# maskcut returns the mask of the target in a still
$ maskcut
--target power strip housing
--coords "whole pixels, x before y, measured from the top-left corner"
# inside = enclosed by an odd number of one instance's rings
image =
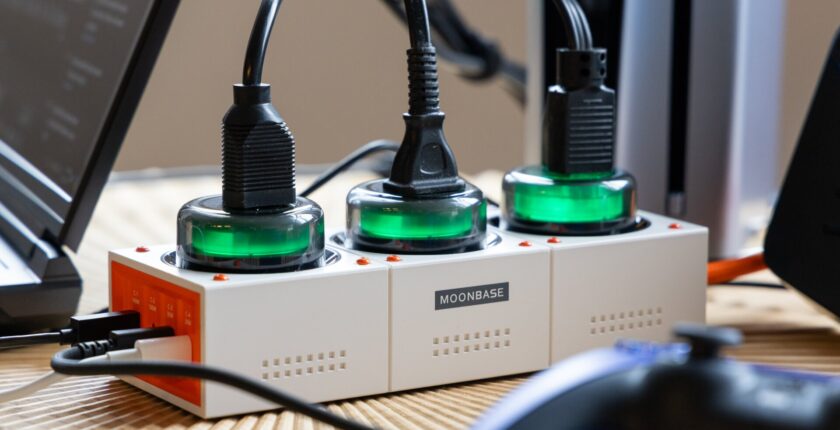
[[[487,249],[454,255],[387,255],[342,249],[337,235],[330,236],[330,263],[322,268],[280,274],[221,274],[177,269],[171,262],[172,245],[110,252],[112,310],[138,309],[144,326],[170,325],[193,340],[193,361],[224,368],[265,381],[314,403],[535,371],[580,350],[610,345],[622,337],[655,340],[668,340],[668,328],[676,321],[704,322],[705,306],[706,228],[643,212],[650,225],[642,230],[615,236],[553,238],[490,229]],[[130,378],[126,381],[202,417],[209,418],[274,409],[274,405],[218,384],[175,378]]]

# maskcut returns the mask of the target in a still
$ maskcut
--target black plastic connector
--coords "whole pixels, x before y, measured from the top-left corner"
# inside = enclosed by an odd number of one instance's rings
[[[63,345],[70,344],[76,344],[82,342],[94,341],[108,338],[110,332],[114,330],[131,329],[140,327],[140,314],[135,311],[123,311],[119,312],[111,312],[86,315],[74,316],[70,318],[70,327],[60,330],[59,343]]]
[[[162,327],[142,328],[137,328],[112,331],[109,336],[109,340],[113,350],[117,350],[133,348],[137,340],[164,337],[170,337],[175,335],[173,328],[168,326],[160,326]]]
[[[399,150],[396,154],[389,179],[383,185],[385,191],[401,196],[412,197],[455,193],[465,191],[466,184],[458,175],[458,170],[454,155],[443,133],[443,122],[446,115],[439,109],[439,89],[435,48],[428,44],[420,47],[414,47],[408,50],[409,92],[409,112],[403,115],[406,126],[404,137]]]
[[[608,172],[614,168],[616,108],[615,92],[604,85],[607,69],[605,49],[596,48],[585,50],[558,49],[556,53],[557,69],[557,83],[548,89],[543,125],[542,157],[543,163],[550,171],[562,174]]]
[[[105,354],[112,351],[129,349],[134,347],[137,340],[175,336],[174,329],[168,326],[160,326],[162,327],[140,328],[135,328],[120,330],[114,330],[104,336],[100,339],[79,342],[73,345],[78,352],[81,358],[88,358]]]
[[[271,103],[270,88],[268,84],[247,85],[239,84],[234,86],[234,102],[222,121],[222,133],[223,207],[229,211],[238,211],[294,205],[296,201],[295,180],[295,141],[287,125]]]

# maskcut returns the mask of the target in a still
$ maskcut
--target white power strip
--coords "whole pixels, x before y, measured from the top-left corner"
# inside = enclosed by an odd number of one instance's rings
[[[310,401],[319,402],[534,371],[577,352],[611,344],[623,337],[660,341],[669,340],[669,327],[678,321],[704,322],[705,308],[707,229],[642,212],[651,225],[640,231],[612,236],[551,238],[489,229],[489,247],[480,251],[450,255],[387,255],[346,250],[334,243],[329,247],[330,263],[323,267],[300,272],[273,274],[219,274],[178,269],[169,262],[174,245],[113,251],[110,255],[112,310],[139,310],[143,326],[166,325],[191,338],[193,361],[224,368],[268,382]],[[273,409],[277,406],[215,383],[181,379],[143,377],[126,380],[193,413],[207,418]]]

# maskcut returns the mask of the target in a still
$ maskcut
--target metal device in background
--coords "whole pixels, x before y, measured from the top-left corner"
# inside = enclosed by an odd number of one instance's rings
[[[592,23],[596,46],[608,48],[608,83],[622,95],[618,98],[617,167],[633,172],[638,182],[640,207],[710,227],[709,253],[712,259],[740,255],[748,238],[766,226],[777,190],[777,157],[780,147],[779,112],[781,89],[785,2],[781,0],[703,0],[666,1],[658,0],[580,0]],[[525,161],[532,162],[539,160],[541,121],[545,90],[555,75],[554,50],[563,34],[551,0],[529,1],[528,72]]]
[[[103,3],[91,2],[83,5],[57,2],[3,2],[0,6],[0,331],[8,332],[60,327],[75,313],[81,291],[82,280],[65,251],[77,249],[129,125],[175,12],[178,1],[121,1]]]

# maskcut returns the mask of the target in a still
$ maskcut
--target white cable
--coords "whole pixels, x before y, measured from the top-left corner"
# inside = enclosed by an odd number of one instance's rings
[[[0,404],[25,397],[63,380],[70,376],[51,371],[34,380],[27,383],[10,389],[0,390]],[[81,361],[83,362],[106,361],[109,358],[103,355],[89,358]]]

